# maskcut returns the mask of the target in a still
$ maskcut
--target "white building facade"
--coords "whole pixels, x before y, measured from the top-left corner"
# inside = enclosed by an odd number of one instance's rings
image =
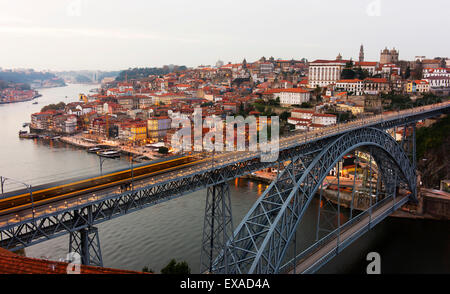
[[[271,89],[263,93],[264,94],[272,94],[272,98],[275,99],[279,98],[280,100],[280,104],[283,105],[287,106],[294,105],[300,105],[305,102],[309,102],[311,98],[311,92],[305,89],[301,88],[290,88],[286,89]]]
[[[347,61],[341,60],[336,60],[332,61],[328,60],[317,60],[310,63],[309,66],[309,73],[308,75],[309,87],[313,88],[320,87],[324,87],[336,83],[336,81],[340,80],[342,71],[345,68]]]
[[[347,92],[352,92],[353,94],[358,96],[363,95],[364,85],[362,80],[356,79],[353,79],[349,80],[340,80],[336,82],[335,89],[339,89],[343,90]]]

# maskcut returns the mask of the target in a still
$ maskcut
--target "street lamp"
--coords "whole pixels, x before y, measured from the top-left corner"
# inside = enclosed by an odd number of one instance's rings
[[[131,187],[133,192],[134,188],[134,184],[133,181],[134,177],[133,172],[133,159],[134,155],[135,154],[131,153],[131,179],[132,177],[131,182]]]
[[[111,159],[110,158],[99,155],[98,154],[99,159],[100,175],[103,175],[103,168],[102,168],[104,163],[107,159]],[[114,159],[113,157],[112,159]]]
[[[3,177],[4,176],[0,176],[1,187],[1,191],[2,197],[3,199],[4,187],[4,183],[5,183],[7,178]]]
[[[99,163],[100,171],[100,175],[103,175],[102,171],[102,167],[105,160],[106,161],[107,158],[104,157],[99,155]]]
[[[27,184],[20,181],[14,180],[14,179],[1,176],[0,177],[1,188],[2,196],[3,199],[4,195],[4,185],[7,180],[23,185],[24,185],[30,194],[30,199],[32,207],[32,211],[33,221],[35,217],[34,201],[32,191],[32,185]]]

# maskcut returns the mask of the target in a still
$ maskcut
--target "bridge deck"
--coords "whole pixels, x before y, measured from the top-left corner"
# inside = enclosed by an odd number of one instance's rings
[[[200,189],[245,175],[257,170],[276,164],[275,162],[261,164],[259,160],[262,152],[240,151],[218,153],[212,158],[195,165],[154,176],[134,182],[134,192],[121,193],[120,187],[112,187],[97,192],[87,193],[70,198],[62,199],[55,198],[55,202],[39,206],[35,206],[34,209],[28,208],[10,214],[6,214],[0,217],[0,232],[7,230],[21,230],[23,224],[34,225],[39,218],[43,220],[51,216],[63,216],[68,212],[72,212],[91,205],[111,204],[113,200],[130,201],[130,207],[122,205],[123,209],[111,209],[107,207],[109,215],[93,220],[96,223],[146,207],[181,196]],[[322,145],[349,131],[369,127],[374,127],[386,129],[438,115],[448,112],[450,101],[443,103],[395,112],[359,119],[343,124],[336,125],[305,133],[296,134],[286,137],[280,138],[279,143],[280,161],[290,160],[291,156],[290,150],[297,152],[309,144]],[[152,197],[145,198],[142,203],[133,195],[141,190],[141,196],[151,189]],[[171,188],[179,183],[184,186]],[[31,235],[30,240],[37,237]],[[96,215],[102,216],[102,212]],[[59,226],[57,230],[62,230]]]
[[[336,255],[371,227],[383,220],[385,218],[394,210],[408,201],[408,196],[398,196],[395,201],[395,206],[393,202],[395,199],[391,199],[376,209],[372,211],[372,214],[367,214],[358,221],[349,226],[339,233],[339,237],[333,236],[329,241],[298,261],[294,270],[293,268],[288,271],[289,274],[311,273],[317,270],[330,259]]]

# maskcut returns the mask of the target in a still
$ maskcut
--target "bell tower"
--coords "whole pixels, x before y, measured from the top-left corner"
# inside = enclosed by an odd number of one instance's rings
[[[362,44],[361,43],[359,57],[359,62],[364,62],[364,48]]]

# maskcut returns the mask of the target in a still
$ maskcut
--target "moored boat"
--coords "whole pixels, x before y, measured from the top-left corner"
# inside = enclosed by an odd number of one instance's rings
[[[33,139],[38,137],[38,135],[37,134],[29,133],[26,131],[19,131],[19,136],[20,138]]]
[[[115,150],[109,150],[107,151],[106,151],[98,153],[99,156],[110,158],[116,158],[120,157],[120,152]]]
[[[90,148],[86,151],[89,153],[97,153],[103,149],[98,147],[97,147],[94,147]]]

